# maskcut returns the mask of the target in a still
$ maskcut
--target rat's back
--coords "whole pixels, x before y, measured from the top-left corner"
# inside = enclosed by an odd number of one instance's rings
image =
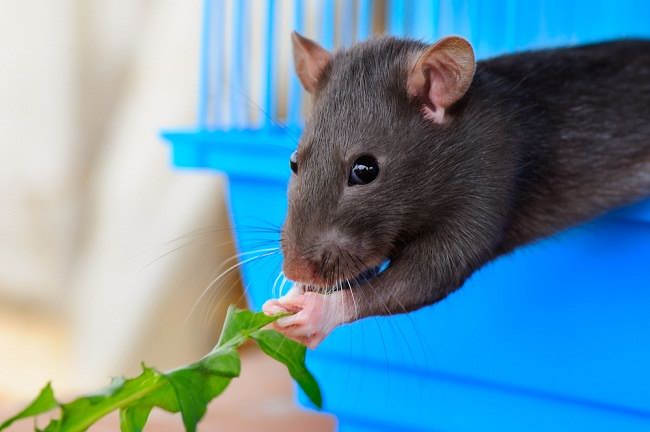
[[[559,126],[565,122],[572,129],[578,129],[582,125],[590,129],[610,129],[611,133],[650,127],[650,40],[621,40],[574,47],[527,52],[500,57],[479,63],[479,69],[508,81],[548,116],[545,118]]]
[[[520,209],[525,215],[521,220],[531,217],[551,218],[559,227],[571,225],[591,216],[595,216],[613,207],[627,204],[650,195],[650,40],[623,40],[574,47],[528,52],[500,57],[480,63],[479,69],[482,74],[501,81],[502,99],[506,105],[509,91],[517,95],[518,107],[524,113],[519,120],[527,132],[525,142],[527,159],[523,162],[529,166],[521,187],[525,205]],[[514,232],[529,231],[515,220]],[[542,229],[534,229],[535,237],[546,232]],[[549,225],[548,232],[558,228]],[[560,214],[556,208],[564,208]]]

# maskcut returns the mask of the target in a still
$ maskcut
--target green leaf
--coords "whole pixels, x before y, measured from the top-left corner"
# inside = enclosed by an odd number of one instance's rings
[[[114,378],[110,385],[99,391],[76,399],[69,403],[59,404],[56,400],[49,384],[42,390],[37,398],[25,409],[2,424],[0,430],[4,429],[17,420],[38,415],[58,406],[61,410],[61,417],[50,422],[42,432],[83,432],[104,416],[115,411],[120,412],[120,427],[123,432],[142,432],[153,408],[159,408],[169,412],[181,414],[186,431],[195,432],[198,424],[205,414],[208,404],[225,390],[232,379],[240,375],[241,363],[237,349],[251,338],[255,338],[264,352],[287,365],[290,373],[317,406],[321,406],[321,395],[316,382],[304,365],[305,348],[272,330],[262,330],[265,326],[284,315],[268,316],[238,309],[230,306],[219,342],[213,350],[198,362],[164,373],[143,365],[143,371],[139,376],[130,379]]]
[[[248,338],[251,333],[273,322],[284,315],[267,316],[263,313],[254,313],[247,310],[238,309],[232,305],[228,309],[222,332],[215,348],[215,350],[223,346],[230,345],[234,345],[239,346]]]
[[[173,388],[177,398],[186,431],[190,432],[194,432],[198,423],[202,418],[206,412],[208,403],[225,390],[231,379],[223,376],[212,374],[203,367],[197,367],[178,370],[166,376],[168,380]]]
[[[8,419],[0,425],[0,430],[4,430],[16,421],[24,418],[33,417],[51,410],[57,407],[58,403],[56,400],[50,383],[48,383],[40,392],[38,396],[24,409],[14,416]]]
[[[150,413],[153,408],[151,404],[146,405],[141,404],[120,409],[120,430],[123,432],[142,432],[147,421]]]
[[[84,431],[102,417],[122,407],[137,403],[140,399],[166,384],[160,373],[151,368],[144,367],[141,375],[133,379],[115,378],[111,384],[98,392],[75,400],[67,404],[62,405],[63,414],[61,418],[61,431]]]
[[[44,430],[38,432],[59,432],[61,431],[60,427],[60,420],[52,420],[46,427]]]
[[[240,357],[235,349],[226,347],[218,347],[200,361],[199,364],[207,370],[216,375],[233,378],[240,376],[241,364]]]
[[[176,395],[172,386],[167,381],[165,384],[148,395],[143,397],[136,403],[127,406],[120,409],[120,427],[123,432],[142,432],[152,408],[157,407],[171,413],[178,413],[180,409]]]
[[[271,357],[285,364],[288,369],[290,374],[316,407],[322,408],[322,396],[317,382],[305,365],[306,347],[292,340],[273,330],[259,330],[251,334],[251,336],[265,353]]]

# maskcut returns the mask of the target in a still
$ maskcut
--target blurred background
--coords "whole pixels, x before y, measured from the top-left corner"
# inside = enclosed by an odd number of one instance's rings
[[[534,1],[521,8],[516,1],[320,0],[212,0],[204,1],[90,0],[1,0],[0,5],[0,195],[0,413],[33,396],[50,379],[59,393],[69,395],[103,386],[110,375],[137,373],[141,361],[165,369],[195,360],[215,344],[226,307],[231,303],[246,305],[238,270],[219,276],[236,261],[229,207],[228,179],[215,171],[173,169],[169,145],[160,138],[161,130],[191,124],[188,134],[209,130],[255,131],[255,141],[276,132],[276,121],[288,125],[280,144],[292,147],[310,107],[292,72],[289,32],[296,28],[331,50],[383,32],[431,40],[447,34],[461,34],[471,40],[480,58],[509,51],[650,33],[647,21],[634,12],[647,9],[642,1],[600,2],[590,10],[591,2]],[[295,411],[287,373],[251,354],[247,358],[252,372],[224,405],[234,417],[258,417],[271,427],[265,415],[309,422],[302,430],[332,430],[332,419],[313,419]],[[284,152],[276,163],[253,166],[260,172],[279,172],[271,199],[282,198],[287,167]],[[255,306],[271,293],[266,273],[251,296]],[[220,168],[183,158],[180,150],[174,154],[176,166]],[[284,203],[264,208],[273,223],[281,221]],[[250,399],[262,379],[266,384],[253,411]],[[233,423],[231,430],[259,430],[259,424]],[[250,249],[241,236],[238,242],[241,250]],[[224,419],[223,410],[212,418]]]
[[[0,2],[0,134],[0,159],[4,162],[0,174],[0,400],[27,397],[49,378],[64,392],[105,384],[108,375],[136,370],[141,359],[164,368],[197,358],[214,342],[221,319],[206,302],[192,311],[192,307],[222,261],[233,255],[220,177],[214,175],[177,173],[170,169],[168,149],[159,138],[161,126],[193,123],[197,93],[201,2],[69,0],[53,2],[10,0]],[[221,297],[225,305],[240,298],[236,273],[225,286],[233,285],[232,299]],[[198,237],[194,230],[208,230]]]

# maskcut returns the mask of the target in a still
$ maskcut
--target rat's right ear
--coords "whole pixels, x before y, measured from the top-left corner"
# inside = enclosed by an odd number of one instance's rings
[[[442,39],[425,50],[416,61],[409,73],[407,84],[407,90],[410,96],[420,99],[423,103],[423,110],[425,117],[437,123],[445,123],[445,110],[465,95],[472,81],[475,70],[475,62],[473,50],[470,44],[463,38],[453,36]]]
[[[298,34],[297,32],[292,32],[293,55],[296,72],[303,86],[307,92],[313,94],[324,70],[328,64],[331,57],[330,53],[315,42]]]

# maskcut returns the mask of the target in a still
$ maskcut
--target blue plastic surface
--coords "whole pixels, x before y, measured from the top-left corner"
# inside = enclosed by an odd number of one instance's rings
[[[326,411],[337,414],[340,431],[650,431],[650,200],[610,214],[499,259],[476,273],[463,288],[441,303],[407,315],[363,320],[336,330],[317,350],[308,353],[308,363],[322,385]],[[388,2],[387,26],[396,32],[432,39],[451,33],[464,35],[472,41],[480,57],[521,49],[627,36],[650,36],[650,2],[632,0],[612,2],[504,1],[412,0]],[[279,286],[275,283],[281,265],[280,256],[270,249],[279,236],[255,228],[281,225],[286,209],[286,184],[290,173],[287,160],[296,145],[299,128],[281,129],[266,123],[261,130],[230,128],[211,130],[202,123],[199,129],[167,132],[176,168],[208,169],[226,173],[229,180],[229,201],[238,248],[250,259],[256,250],[265,257],[243,264],[243,276],[252,306],[258,308],[268,298],[278,295]],[[370,33],[370,20],[360,15],[356,34]],[[372,14],[375,2],[361,0],[358,11]],[[328,46],[334,42],[333,32],[325,26],[320,33]],[[299,107],[288,108],[290,125],[298,124]],[[274,110],[277,95],[271,93],[264,105]],[[332,9],[322,21],[334,25]],[[327,0],[321,7],[331,8],[334,1]],[[293,104],[302,102],[292,93]],[[202,112],[215,112],[206,106]]]
[[[461,290],[442,303],[411,314],[389,318],[372,318],[338,329],[318,350],[309,353],[308,362],[323,387],[327,410],[338,415],[343,430],[577,430],[650,430],[650,415],[650,202],[645,202],[616,212],[500,259],[477,273]],[[289,171],[286,162],[294,142],[278,129],[268,134],[241,132],[170,133],[177,165],[218,169],[229,173],[230,206],[240,251],[268,254],[266,241],[277,239],[276,235],[259,232],[248,227],[280,226],[285,212],[285,193]],[[280,268],[280,256],[272,255],[244,265],[244,276],[252,305],[257,308],[275,294],[272,289]],[[196,137],[205,148],[194,154]]]

